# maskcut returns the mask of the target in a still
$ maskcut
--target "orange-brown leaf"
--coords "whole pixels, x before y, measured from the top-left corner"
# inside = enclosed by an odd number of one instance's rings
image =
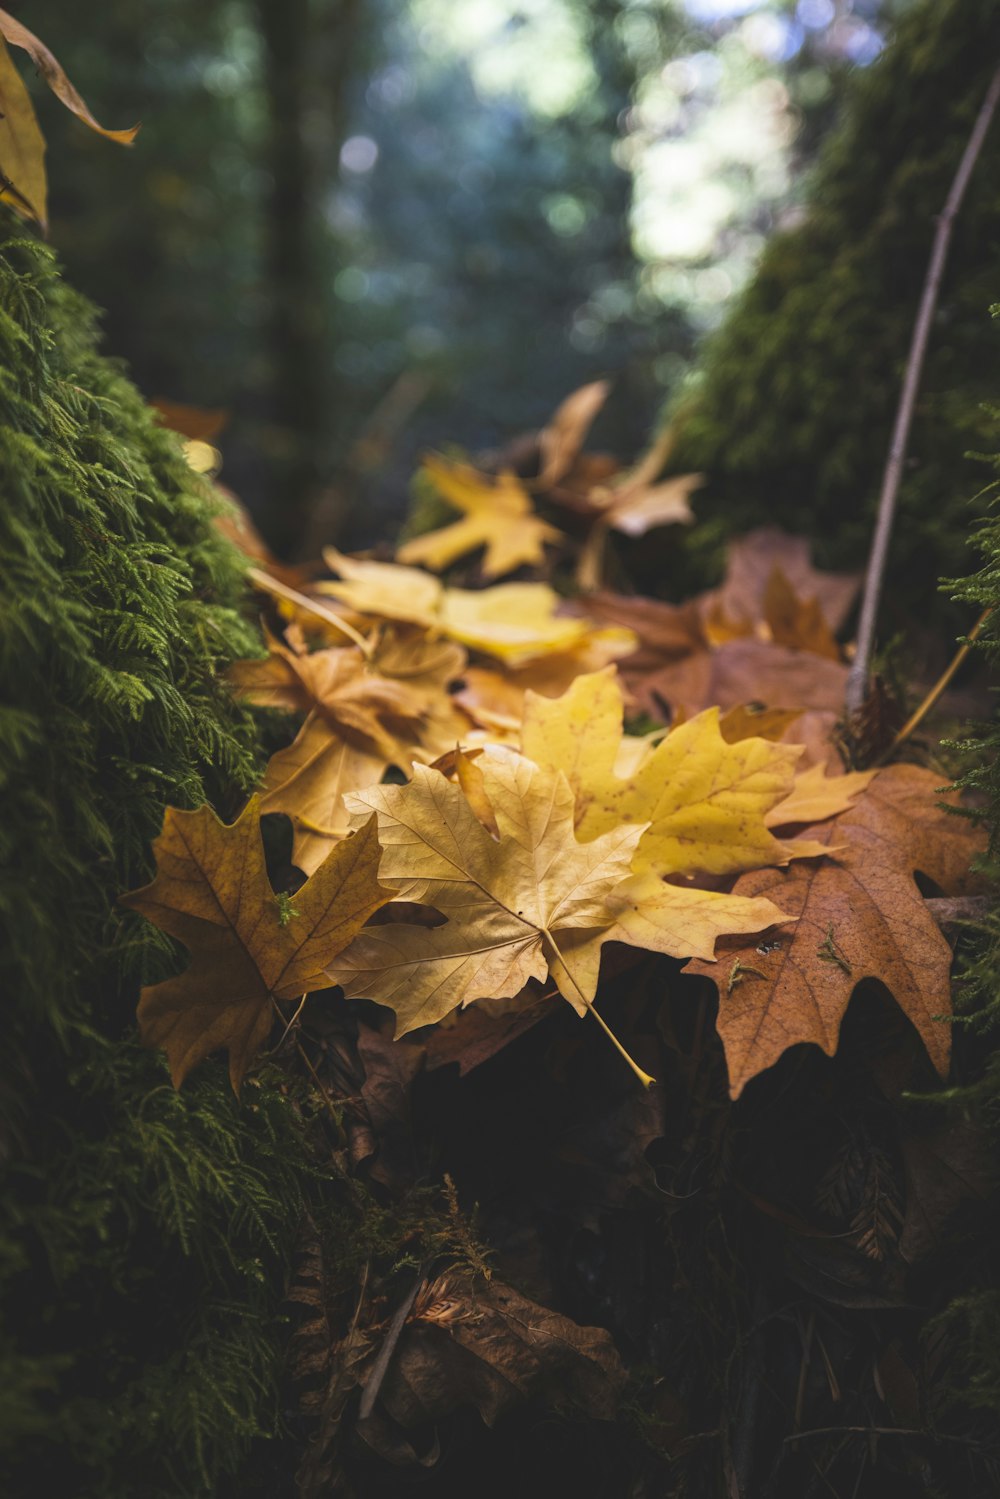
[[[602,380],[581,387],[563,401],[539,436],[540,471],[534,487],[544,490],[559,482],[573,467],[592,423],[605,402],[610,391],[610,382]]]
[[[764,617],[772,640],[777,644],[809,651],[835,661],[841,661],[841,651],[824,615],[818,599],[814,597],[805,599],[798,595],[778,564],[773,567],[765,589],[763,600]]]
[[[415,758],[432,758],[458,738],[464,725],[452,709],[447,684],[461,674],[466,653],[452,642],[431,640],[421,632],[400,632],[388,627],[377,640],[368,660],[351,645],[308,652],[294,651],[268,635],[269,657],[233,663],[228,678],[241,696],[260,705],[308,714],[294,742],[271,757],[263,783],[263,811],[288,813],[295,825],[294,861],[309,875],[319,866],[335,840],[348,830],[343,795],[379,781],[389,764],[407,770]]]
[[[44,231],[47,226],[47,180],[44,162],[45,144],[30,97],[4,41],[0,36],[0,201],[6,202],[22,217],[37,221]]]
[[[687,969],[713,979],[720,991],[718,1027],[725,1047],[733,1096],[796,1043],[812,1042],[832,1056],[837,1046],[841,1022],[855,987],[866,978],[883,982],[917,1029],[938,1072],[946,1073],[950,1050],[950,1027],[937,1018],[950,1012],[951,949],[927,910],[914,876],[919,870],[948,894],[959,894],[969,885],[969,866],[983,842],[969,822],[940,808],[940,778],[931,771],[911,765],[896,765],[879,772],[855,806],[835,820],[807,828],[810,837],[838,848],[836,861],[821,859],[797,862],[786,870],[764,869],[742,875],[733,893],[771,899],[796,920],[794,926],[780,926],[762,939],[724,939],[719,945],[716,965],[694,960]]]
[[[274,1018],[272,1000],[295,1000],[312,990],[329,986],[323,968],[353,940],[369,917],[392,897],[377,879],[380,854],[374,818],[334,848],[318,871],[293,897],[290,910],[283,911],[268,882],[260,826],[260,800],[255,796],[234,824],[224,825],[208,805],[191,812],[167,808],[162,831],[154,845],[158,873],[149,885],[120,897],[123,905],[138,911],[190,950],[191,962],[180,975],[143,989],[138,1014],[143,1043],[166,1051],[174,1083],[178,1088],[192,1067],[218,1048],[228,1049],[232,1087],[238,1092],[244,1074],[267,1039]]]

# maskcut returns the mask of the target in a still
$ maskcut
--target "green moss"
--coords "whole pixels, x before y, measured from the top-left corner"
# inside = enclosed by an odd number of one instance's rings
[[[150,878],[150,848],[167,802],[190,807],[209,798],[227,814],[258,774],[254,724],[219,684],[218,667],[257,646],[245,619],[241,560],[214,530],[211,498],[121,371],[98,353],[93,311],[63,284],[49,252],[32,240],[12,238],[8,221],[0,227],[0,654],[3,703],[0,709],[0,941],[5,1040],[0,1088],[4,1171],[0,1258],[3,1324],[0,1339],[0,1485],[5,1491],[188,1497],[213,1491],[218,1474],[234,1470],[254,1435],[275,1430],[284,1274],[311,1175],[298,1105],[264,1082],[238,1106],[220,1069],[208,1065],[180,1096],[169,1087],[162,1059],[139,1050],[132,1035],[137,984],[176,960],[154,929],[117,911],[117,894]]]
[[[755,277],[701,359],[697,382],[673,413],[678,437],[671,464],[675,471],[704,470],[710,479],[696,506],[703,523],[691,536],[675,579],[668,549],[632,548],[627,560],[647,589],[688,593],[717,570],[724,538],[769,521],[813,537],[822,566],[860,566],[865,557],[895,406],[936,222],[1000,52],[1000,11],[977,0],[921,0],[904,13],[890,47],[872,67],[858,73],[808,190],[804,221],[770,241]],[[891,556],[888,618],[926,610],[941,572],[961,572],[976,472],[966,452],[983,446],[990,423],[981,406],[995,391],[996,341],[981,312],[1000,295],[1000,129],[994,122],[958,221],[931,338]],[[938,618],[960,630],[964,617],[939,604]]]

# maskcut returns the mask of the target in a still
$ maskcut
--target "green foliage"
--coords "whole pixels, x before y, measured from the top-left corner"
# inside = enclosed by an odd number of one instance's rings
[[[1000,868],[995,860],[1000,846],[1000,719],[972,726],[972,733],[958,745],[968,767],[960,779],[989,834],[989,852],[983,863],[984,873],[991,879],[994,901],[989,917],[968,933],[960,948],[961,961],[956,989],[956,1008],[961,1029],[970,1032],[972,1061],[960,1086],[948,1090],[939,1101],[962,1119],[971,1119],[985,1131],[995,1150],[1000,1142],[1000,909],[995,898],[1000,888]],[[951,1375],[937,1395],[942,1409],[957,1403],[996,1414],[1000,1407],[1000,1295],[988,1245],[979,1240],[975,1257],[969,1256],[968,1291],[951,1302],[929,1326],[930,1334],[946,1340],[952,1352]],[[988,512],[971,539],[982,565],[971,576],[947,581],[942,587],[964,606],[990,612],[973,649],[995,669],[1000,659],[1000,479],[993,480],[977,499],[990,501]],[[995,439],[1000,411],[991,406],[982,411]],[[994,456],[991,465],[1000,474],[1000,456]],[[1000,306],[992,307],[994,317],[1000,316]]]
[[[991,512],[974,533],[972,542],[982,561],[981,568],[971,576],[945,585],[957,600],[981,611],[990,610],[976,643],[976,650],[989,661],[994,668],[1000,666],[1000,512],[1000,479],[996,479],[983,493],[981,499],[989,498]],[[1000,846],[1000,723],[982,726],[978,734],[961,747],[977,755],[977,762],[966,775],[963,784],[976,792],[984,808],[984,820],[989,828],[991,853],[995,856]],[[991,407],[988,412],[995,432],[1000,422],[1000,410]],[[1000,473],[1000,456],[993,459],[994,468]],[[993,309],[994,317],[1000,316],[1000,305]]]
[[[254,727],[218,681],[218,667],[256,646],[245,618],[241,561],[211,526],[212,500],[119,369],[97,353],[92,310],[62,283],[49,251],[4,227],[0,249],[0,659],[6,698],[0,716],[0,943],[6,1036],[0,1102],[3,1123],[2,1328],[0,1335],[0,1484],[5,1491],[188,1497],[213,1491],[217,1474],[234,1470],[253,1435],[274,1431],[284,1272],[310,1174],[298,1103],[264,1079],[238,1106],[221,1071],[209,1066],[182,1096],[170,1089],[162,1059],[140,1051],[131,1035],[137,984],[176,960],[154,930],[116,910],[117,894],[149,878],[149,850],[166,802],[188,807],[212,797],[222,809],[254,781],[258,766]]]
[[[904,13],[891,46],[871,68],[857,75],[839,127],[828,141],[811,184],[803,223],[769,242],[755,278],[705,353],[698,383],[675,412],[678,439],[671,461],[675,470],[705,470],[711,482],[699,495],[698,512],[705,520],[685,550],[685,594],[693,565],[707,575],[717,566],[721,541],[767,519],[815,537],[822,566],[859,566],[864,559],[905,358],[935,226],[1000,50],[1000,11],[972,0],[921,0]],[[940,572],[963,570],[969,494],[977,481],[967,450],[982,447],[989,427],[981,405],[995,390],[995,336],[981,317],[1000,287],[1000,132],[994,124],[961,211],[931,340],[891,556],[890,608],[926,610]],[[666,560],[637,548],[637,565],[648,569]],[[964,615],[947,617],[960,630]]]

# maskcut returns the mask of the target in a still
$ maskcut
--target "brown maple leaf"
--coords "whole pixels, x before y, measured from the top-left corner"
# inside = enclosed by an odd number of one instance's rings
[[[951,948],[928,912],[914,875],[917,871],[934,881],[945,894],[961,894],[971,886],[970,865],[983,841],[970,822],[940,807],[940,779],[932,771],[904,763],[880,771],[854,806],[834,820],[805,829],[809,836],[837,848],[836,859],[804,859],[785,870],[761,869],[739,877],[733,893],[771,899],[796,920],[794,927],[778,926],[762,938],[721,940],[715,965],[693,960],[685,970],[712,978],[720,992],[718,1027],[725,1047],[733,1096],[792,1045],[812,1041],[832,1056],[837,1045],[841,1022],[855,987],[864,979],[878,979],[887,987],[915,1027],[939,1073],[946,1073],[950,1051],[950,1029],[937,1018],[950,1012]]]
[[[270,655],[263,660],[234,663],[228,677],[240,695],[261,705],[308,713],[292,745],[272,756],[262,784],[262,810],[291,815],[295,829],[294,860],[307,873],[313,873],[330,849],[331,842],[348,831],[343,795],[379,781],[390,764],[407,771],[415,759],[431,759],[459,737],[464,727],[447,697],[447,684],[461,674],[466,653],[453,643],[433,639],[421,631],[387,628],[378,636],[368,659],[353,645],[307,652],[292,650],[269,635]]]
[[[846,622],[860,585],[860,575],[825,573],[814,568],[811,561],[811,545],[807,538],[790,535],[778,528],[770,527],[753,531],[728,544],[726,575],[721,586],[706,597],[717,601],[723,612],[732,619],[748,621],[752,625],[767,618],[767,598],[776,568],[796,598],[801,601],[814,601],[825,625],[833,632],[839,631]]]
[[[713,705],[727,710],[752,701],[773,709],[841,710],[848,673],[833,633],[843,625],[858,587],[854,576],[820,573],[811,567],[808,542],[774,529],[756,531],[730,545],[724,584],[680,606],[644,598],[625,598],[605,592],[589,596],[586,607],[597,617],[634,630],[640,641],[639,651],[620,662],[621,674],[632,696],[652,717],[689,716]]]
[[[531,487],[541,490],[549,490],[572,471],[577,463],[581,449],[591,426],[610,393],[610,382],[602,380],[588,384],[575,391],[561,403],[543,430],[538,434],[539,472]]]
[[[143,989],[137,1011],[143,1044],[165,1050],[177,1088],[194,1065],[219,1047],[229,1050],[231,1084],[237,1093],[245,1073],[266,1040],[275,1016],[272,1000],[297,1000],[313,990],[329,986],[322,967],[352,941],[369,917],[393,895],[378,882],[379,848],[374,815],[356,834],[336,846],[313,877],[283,906],[268,881],[260,829],[261,799],[254,797],[234,824],[224,825],[207,804],[192,812],[167,808],[162,832],[154,843],[158,874],[149,885],[120,897],[120,903],[142,914],[190,950],[191,964],[179,975]]]

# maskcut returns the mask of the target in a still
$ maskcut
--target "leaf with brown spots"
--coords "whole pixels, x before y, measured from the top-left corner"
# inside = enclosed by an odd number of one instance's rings
[[[818,841],[838,848],[836,857],[797,862],[786,871],[764,868],[739,877],[733,893],[771,899],[796,920],[795,926],[780,926],[760,939],[727,939],[719,944],[716,964],[695,960],[685,970],[712,978],[720,992],[718,1027],[725,1047],[733,1096],[792,1045],[811,1041],[832,1056],[837,1046],[841,1022],[855,987],[865,978],[882,981],[914,1025],[939,1073],[946,1074],[950,1051],[950,1030],[938,1017],[950,1013],[951,949],[928,911],[914,875],[919,872],[936,883],[945,894],[961,894],[971,886],[970,865],[983,841],[970,822],[942,808],[939,775],[913,765],[896,765],[879,772],[857,803],[836,819],[804,830]]]

